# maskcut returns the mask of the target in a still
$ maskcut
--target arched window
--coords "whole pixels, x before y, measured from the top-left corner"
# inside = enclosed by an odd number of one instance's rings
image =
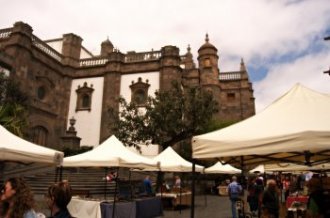
[[[37,126],[33,128],[32,135],[32,141],[36,144],[46,146],[47,144],[48,132],[46,128],[42,126]]]

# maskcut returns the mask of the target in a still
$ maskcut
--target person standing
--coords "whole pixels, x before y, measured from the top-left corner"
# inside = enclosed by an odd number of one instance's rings
[[[5,183],[2,191],[1,200],[2,205],[6,205],[4,208],[3,215],[4,218],[36,218],[37,216],[33,208],[34,208],[35,203],[32,192],[30,188],[23,178],[9,178]]]
[[[239,199],[239,197],[242,191],[242,187],[237,181],[237,177],[235,176],[232,177],[232,181],[228,186],[228,193],[231,203],[232,216],[233,218],[237,218],[236,209],[236,203]]]
[[[179,176],[177,176],[179,175],[175,176],[175,181],[173,187],[174,188],[180,188],[181,186],[181,180]]]
[[[255,178],[251,178],[249,181],[247,189],[248,192],[247,201],[249,204],[250,210],[253,215],[256,215],[258,210],[259,202],[259,193],[257,189],[256,179]]]
[[[282,183],[283,191],[284,191],[285,201],[286,201],[289,195],[290,191],[290,180],[288,176],[286,176]]]
[[[67,181],[62,181],[48,187],[47,197],[46,202],[51,212],[51,216],[48,218],[72,218],[71,214],[70,213],[67,208],[67,206],[71,200],[72,196],[72,193],[71,188]]]
[[[271,179],[267,181],[267,185],[266,189],[263,193],[262,200],[262,214],[265,215],[270,218],[279,218],[279,196],[276,184],[276,181],[272,179]]]
[[[309,195],[307,206],[307,217],[310,218],[326,218],[326,208],[330,206],[325,204],[326,201],[324,192],[322,188],[322,184],[320,178],[312,178],[307,184]]]
[[[152,187],[152,183],[149,175],[147,175],[143,181],[143,186],[144,184],[145,191],[148,196],[151,196],[153,194]]]

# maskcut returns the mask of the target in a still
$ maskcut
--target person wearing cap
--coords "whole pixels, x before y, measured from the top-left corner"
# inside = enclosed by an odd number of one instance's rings
[[[233,218],[237,218],[236,209],[236,203],[239,199],[239,197],[242,191],[242,187],[237,181],[237,177],[235,176],[232,177],[232,181],[228,186],[228,193],[231,203],[232,216]]]

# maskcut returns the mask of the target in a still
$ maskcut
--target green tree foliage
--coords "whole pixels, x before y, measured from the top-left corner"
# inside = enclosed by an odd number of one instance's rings
[[[75,155],[83,153],[89,151],[93,149],[93,146],[84,146],[82,147],[81,147],[77,149],[75,149],[67,147],[63,148],[64,156],[66,157]]]
[[[23,136],[23,129],[26,125],[26,109],[27,95],[19,90],[19,84],[8,77],[4,73],[0,67],[0,124],[13,133],[21,137]]]
[[[145,109],[139,108],[134,102],[128,103],[123,99],[119,99],[120,111],[113,108],[109,110],[112,121],[110,124],[111,131],[122,141],[128,145],[135,145],[140,142],[151,140],[152,143],[161,145],[164,149],[186,139],[190,139],[194,135],[200,132],[207,127],[212,119],[213,114],[217,111],[217,102],[213,99],[213,95],[209,92],[203,90],[199,87],[187,88],[183,89],[178,83],[173,82],[173,88],[168,91],[162,91],[156,92],[154,98],[149,96]]]

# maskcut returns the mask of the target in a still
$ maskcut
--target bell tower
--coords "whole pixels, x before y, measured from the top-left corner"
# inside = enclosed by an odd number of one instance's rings
[[[214,85],[219,83],[219,75],[218,60],[219,58],[217,54],[217,48],[209,42],[209,38],[207,33],[205,39],[205,43],[199,48],[198,53],[198,61],[200,73],[200,81],[201,85]]]

